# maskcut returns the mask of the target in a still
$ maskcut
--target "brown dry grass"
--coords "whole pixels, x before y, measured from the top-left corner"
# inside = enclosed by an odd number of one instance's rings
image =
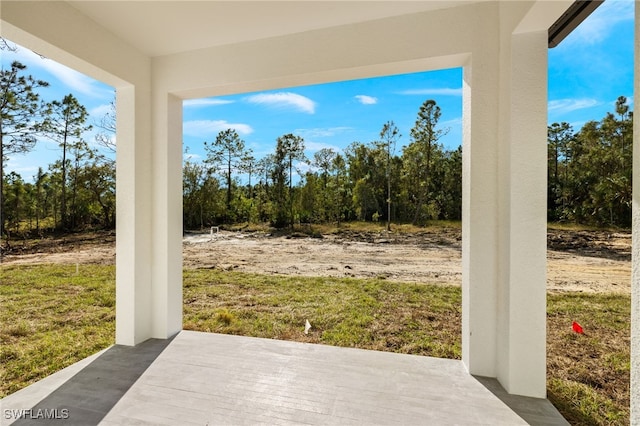
[[[550,293],[548,297],[548,312],[547,319],[548,335],[547,339],[548,393],[551,401],[573,425],[608,425],[629,424],[630,383],[630,296],[611,294]],[[571,329],[574,320],[584,328],[584,334],[578,334]]]

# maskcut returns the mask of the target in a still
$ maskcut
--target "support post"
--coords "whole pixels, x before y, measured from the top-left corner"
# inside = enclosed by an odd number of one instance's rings
[[[498,331],[498,379],[509,393],[540,398],[546,398],[546,214],[547,152],[547,31],[511,34],[510,62],[505,64],[509,76],[503,89],[508,91],[505,99],[507,107],[501,115],[504,139],[501,144],[500,184],[502,192],[500,254],[500,275]]]
[[[168,338],[182,330],[182,233],[182,99],[160,90],[155,90],[153,98],[153,147],[151,156],[153,167],[153,206],[151,214],[152,230],[152,268],[151,272],[152,284],[152,323],[151,338]]]
[[[149,159],[151,155],[149,116],[149,92],[141,87],[131,85],[117,88],[116,103],[117,119],[116,192],[116,344],[135,345],[151,337],[151,235],[150,216],[152,176]]]
[[[631,356],[630,415],[630,425],[635,426],[640,426],[640,122],[634,118],[633,131],[633,169],[632,173],[633,179],[632,186],[633,190],[632,217],[632,272],[631,295]],[[640,93],[640,8],[636,3],[635,12],[635,35],[634,50],[635,54],[634,65],[634,94]]]
[[[471,374],[489,377],[496,377],[496,306],[498,272],[497,253],[498,242],[497,165],[496,135],[498,92],[495,52],[486,52],[486,55],[474,55],[472,63],[465,66],[463,74],[463,167],[462,232],[462,361]]]
[[[462,342],[463,362],[471,374],[497,378],[509,393],[540,398],[546,397],[546,215],[547,43],[545,31],[531,31],[514,34],[505,30],[492,32],[487,28],[485,43],[474,50],[471,62],[464,68],[463,97],[463,236],[462,247],[463,283]]]
[[[135,345],[149,338],[169,338],[181,330],[182,324],[182,102],[179,98],[166,94],[162,96],[151,96],[149,92],[133,86],[128,86],[117,90],[117,165],[116,282],[116,344]]]

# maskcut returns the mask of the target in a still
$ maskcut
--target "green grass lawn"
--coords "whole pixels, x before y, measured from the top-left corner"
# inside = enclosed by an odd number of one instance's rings
[[[566,293],[567,294],[549,294],[547,308],[548,398],[572,424],[599,425],[620,425],[629,424],[630,372],[630,297],[617,294],[600,294]],[[572,321],[577,321],[584,329],[584,334],[577,334],[571,330]]]
[[[184,329],[227,333],[450,358],[460,358],[461,293],[459,288],[416,284],[407,284],[375,280],[270,276],[196,269],[184,271]],[[77,274],[75,265],[0,266],[0,396],[5,396],[114,343],[115,268],[111,266],[81,265]],[[629,424],[630,323],[630,296],[564,293],[548,295],[548,384],[549,398],[573,425]],[[570,329],[573,320],[584,326],[585,334],[579,336]],[[303,333],[306,319],[313,325],[308,334]]]
[[[80,265],[77,275],[75,265],[37,265],[39,266],[0,267],[0,397],[5,396],[80,360],[114,343],[115,327],[115,267],[108,266]]]
[[[459,290],[448,287],[397,283],[380,280],[271,276],[210,270],[186,270],[184,278],[184,298],[185,306],[183,323],[185,329],[319,343],[338,346],[362,348],[460,359],[461,294]],[[303,332],[306,319],[313,325],[307,336]]]

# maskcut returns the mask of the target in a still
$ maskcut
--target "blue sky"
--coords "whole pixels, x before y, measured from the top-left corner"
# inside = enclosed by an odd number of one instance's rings
[[[442,110],[440,125],[451,130],[444,141],[448,146],[457,147],[461,141],[461,101],[462,69],[431,72],[300,87],[287,89],[184,102],[184,143],[190,147],[188,155],[195,156],[205,155],[201,148],[203,137],[211,142],[220,130],[231,127],[237,131],[258,158],[273,152],[276,139],[283,134],[292,133],[304,138],[308,157],[321,148],[332,148],[338,151],[355,141],[366,143],[379,139],[380,130],[386,121],[393,120],[403,134],[399,143],[408,143],[410,132],[421,104],[427,99],[434,98]],[[220,104],[207,106],[207,101]]]
[[[438,71],[335,83],[188,101],[184,104],[184,144],[188,149],[188,157],[196,161],[204,158],[203,141],[214,141],[218,131],[234,127],[257,158],[273,152],[276,138],[289,132],[304,137],[307,156],[311,158],[314,152],[325,147],[341,150],[354,141],[366,143],[376,140],[384,123],[392,119],[402,134],[400,145],[410,143],[410,132],[421,104],[428,99],[434,99],[442,110],[439,126],[450,130],[440,141],[448,149],[456,149],[461,143],[462,69],[451,69]],[[619,95],[627,96],[633,110],[633,28],[634,2],[630,0],[607,0],[577,29],[557,47],[549,50],[549,123],[567,121],[577,130],[588,120],[601,120],[606,112],[613,111],[615,101]],[[107,111],[114,96],[112,88],[49,60],[43,59],[26,49],[19,49],[18,53],[2,52],[1,64],[6,69],[14,59],[28,66],[27,72],[49,82],[51,87],[40,90],[41,97],[46,100],[58,100],[72,92],[91,114],[91,123],[97,123]],[[29,155],[15,155],[8,160],[7,170],[19,172],[27,182],[37,171],[38,166],[45,168],[59,156],[57,145],[43,139]],[[85,140],[93,143],[96,130],[85,135]]]

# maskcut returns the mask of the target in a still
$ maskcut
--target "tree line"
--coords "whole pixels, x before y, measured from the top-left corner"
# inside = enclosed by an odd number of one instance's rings
[[[632,188],[633,114],[629,107],[626,97],[620,95],[615,104],[615,111],[606,113],[605,117],[599,121],[590,121],[584,124],[580,130],[576,131],[566,122],[554,123],[548,127],[548,221],[569,222],[599,226],[631,227]]]
[[[426,100],[419,109],[415,125],[411,130],[411,141],[397,153],[398,143],[402,135],[393,120],[382,124],[378,140],[366,142],[353,142],[342,153],[330,148],[322,148],[310,158],[305,157],[305,142],[302,137],[289,133],[277,138],[274,152],[259,159],[255,158],[234,129],[228,129],[220,132],[214,141],[204,143],[207,157],[203,162],[185,161],[183,177],[184,201],[184,227],[192,229],[227,223],[248,222],[268,222],[277,227],[292,226],[296,223],[319,223],[357,220],[387,222],[408,222],[419,224],[435,219],[459,220],[461,215],[461,149],[447,150],[438,141],[447,129],[437,129],[441,110],[434,100]]]
[[[403,135],[392,120],[381,125],[378,140],[352,143],[341,152],[326,147],[306,158],[304,138],[290,133],[277,137],[274,152],[257,159],[234,129],[220,131],[214,140],[203,142],[207,158],[201,162],[187,158],[183,166],[183,222],[186,230],[240,222],[269,223],[277,227],[291,227],[296,223],[338,223],[355,220],[381,222],[390,228],[391,223],[423,224],[430,220],[460,220],[462,192],[462,149],[446,149],[439,141],[448,129],[439,127],[441,109],[434,100],[426,100],[420,107],[406,144],[399,146]],[[86,108],[71,94],[53,102],[41,102],[38,91],[49,84],[25,74],[25,65],[15,62],[7,69],[2,69],[0,78],[0,230],[5,237],[27,231],[70,231],[91,228],[113,229],[115,225],[115,163],[107,152],[115,153],[115,108],[98,123],[90,124]],[[632,113],[625,97],[619,97],[614,110],[599,121],[589,121],[577,132],[567,123],[553,123],[548,130],[548,220],[626,227],[631,225]],[[59,158],[45,169],[40,166],[31,183],[15,172],[3,173],[9,156],[31,151],[39,138],[47,138],[59,146]],[[97,138],[100,149],[84,140],[84,134],[94,126],[100,129]]]
[[[9,68],[0,71],[0,234],[9,240],[13,232],[53,230],[69,231],[92,227],[111,228],[115,227],[115,162],[95,146],[91,146],[83,137],[92,128],[86,108],[71,94],[50,102],[44,102],[40,99],[39,90],[48,86],[47,82],[25,75],[26,66],[14,61]],[[59,147],[59,158],[45,169],[40,166],[32,182],[27,182],[16,172],[5,173],[6,163],[10,155],[26,153],[34,149],[39,137],[48,139]],[[115,129],[115,116],[105,118],[103,131],[97,139],[110,150],[116,149],[109,134]],[[102,122],[97,125],[102,128]]]
[[[186,162],[184,177],[184,222],[186,227],[195,228],[230,222],[270,222],[280,227],[297,222],[320,223],[359,220],[365,221],[398,222],[422,224],[429,220],[460,220],[462,191],[462,149],[446,150],[438,141],[448,129],[437,128],[441,112],[435,101],[427,99],[419,109],[414,127],[410,131],[410,142],[395,155],[401,133],[392,121],[383,124],[378,140],[366,143],[354,142],[341,153],[326,148],[316,152],[312,158],[304,158],[304,140],[291,134],[278,138],[275,152],[256,162],[234,130],[221,131],[216,140],[207,146],[209,155],[203,163]],[[599,121],[587,121],[578,132],[565,122],[548,125],[548,166],[547,221],[627,228],[631,226],[633,113],[626,97],[620,96],[615,103],[615,112],[609,112]],[[293,187],[293,161],[310,166],[299,172],[299,183]],[[249,173],[249,184],[242,184],[238,177],[243,173]],[[223,170],[224,180],[218,180],[216,172]],[[221,202],[220,190],[226,193],[226,203]],[[252,184],[252,173],[258,182]],[[220,160],[224,151],[225,161]]]

